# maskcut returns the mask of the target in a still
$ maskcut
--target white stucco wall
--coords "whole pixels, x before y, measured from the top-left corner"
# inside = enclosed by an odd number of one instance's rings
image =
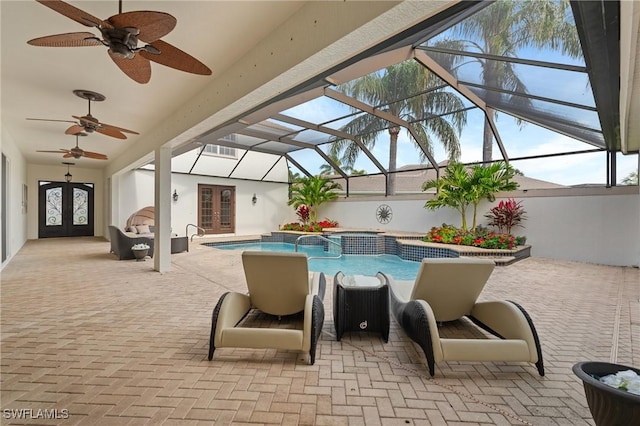
[[[27,184],[27,164],[23,156],[19,150],[12,136],[3,127],[1,133],[1,143],[0,147],[7,160],[7,187],[8,191],[7,198],[7,216],[0,219],[6,223],[7,233],[6,237],[7,241],[7,259],[2,264],[3,268],[19,250],[23,246],[27,239],[27,213],[23,207],[22,202],[22,198],[23,184]],[[35,204],[30,203],[27,207],[27,211],[34,208]],[[34,187],[30,185],[28,189],[29,193],[33,192]]]
[[[512,197],[522,201],[528,217],[524,224],[525,228],[517,228],[512,231],[516,235],[525,235],[528,243],[532,245],[532,256],[620,266],[640,266],[640,195],[638,187],[619,187],[609,188],[559,189],[521,191],[505,194],[499,199]],[[339,221],[340,227],[377,229],[392,231],[426,232],[433,226],[439,226],[444,223],[460,226],[461,219],[458,213],[452,209],[445,208],[433,211],[423,208],[428,195],[376,197],[340,199],[322,206],[319,216]],[[388,204],[393,210],[393,220],[385,225],[378,223],[375,216],[376,208],[382,204]],[[492,204],[482,203],[478,212],[478,223],[485,225],[484,215]],[[468,217],[470,225],[471,213]]]
[[[184,236],[187,224],[197,224],[198,204],[197,196],[198,184],[228,185],[236,188],[236,206],[235,210],[236,226],[236,231],[234,235],[254,235],[276,230],[281,224],[295,220],[295,213],[292,207],[287,206],[288,196],[288,184],[264,182],[210,177],[173,173],[172,178],[171,194],[176,190],[179,195],[178,201],[172,201],[171,219],[171,225],[173,232]],[[119,175],[119,202],[122,223],[113,223],[121,228],[130,214],[145,206],[154,205],[154,171],[136,170]],[[258,201],[253,205],[251,200],[255,192]],[[190,227],[189,235],[197,232],[194,228]]]

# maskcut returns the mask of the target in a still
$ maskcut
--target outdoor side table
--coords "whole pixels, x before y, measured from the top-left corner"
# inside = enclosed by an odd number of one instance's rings
[[[389,294],[388,285],[376,276],[352,275],[346,276],[340,271],[334,276],[334,298],[333,302],[334,322],[337,340],[340,340],[345,331],[357,331],[376,332],[380,333],[386,343],[388,341],[389,331]]]

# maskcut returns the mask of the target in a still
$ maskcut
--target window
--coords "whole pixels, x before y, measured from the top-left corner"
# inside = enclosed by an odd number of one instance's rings
[[[215,156],[225,157],[237,159],[237,153],[235,148],[223,146],[212,144],[206,144],[204,148],[203,153],[204,154]],[[226,140],[233,142],[237,139],[235,134],[231,134],[223,138]]]

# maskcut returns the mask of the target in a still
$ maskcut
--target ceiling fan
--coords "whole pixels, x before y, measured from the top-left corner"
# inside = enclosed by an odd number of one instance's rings
[[[88,114],[80,117],[76,116],[71,116],[79,121],[65,120],[27,118],[27,120],[43,121],[64,122],[72,123],[74,124],[65,131],[66,134],[73,135],[77,134],[81,132],[90,133],[97,132],[112,137],[120,139],[126,139],[127,137],[123,132],[134,134],[139,134],[138,132],[100,122],[97,118],[91,115],[91,101],[104,101],[106,98],[101,94],[87,90],[74,90],[73,93],[77,96],[82,98],[88,100]]]
[[[177,22],[176,18],[167,13],[152,11],[135,11],[122,13],[122,0],[119,0],[119,14],[103,20],[96,17],[60,0],[35,0],[40,3],[69,18],[85,26],[97,28],[101,34],[101,38],[89,32],[78,32],[52,35],[28,40],[28,44],[36,46],[54,47],[107,46],[109,56],[124,73],[138,83],[147,83],[151,76],[150,61],[186,72],[203,75],[211,75],[212,71],[200,61],[174,46],[159,39],[172,31]],[[139,40],[147,44],[138,47]]]
[[[35,152],[63,154],[62,158],[73,158],[78,159],[83,157],[93,159],[108,160],[107,155],[99,153],[94,152],[86,151],[78,147],[78,136],[87,136],[87,133],[80,132],[75,134],[76,138],[76,146],[70,149],[60,149],[56,151],[51,150],[39,150]]]

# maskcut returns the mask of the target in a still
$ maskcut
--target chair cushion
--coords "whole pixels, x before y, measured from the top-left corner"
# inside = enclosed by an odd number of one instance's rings
[[[443,358],[446,361],[476,361],[480,362],[487,361],[530,361],[529,348],[527,344],[524,340],[477,339],[440,339],[440,343],[442,348]]]
[[[149,226],[150,225],[136,225],[135,228],[139,234],[148,234],[151,232]]]
[[[221,335],[221,347],[231,347],[254,348],[262,349],[265,348],[273,348],[291,350],[303,350],[303,331],[290,329],[262,328],[252,328],[236,327],[223,329]]]

